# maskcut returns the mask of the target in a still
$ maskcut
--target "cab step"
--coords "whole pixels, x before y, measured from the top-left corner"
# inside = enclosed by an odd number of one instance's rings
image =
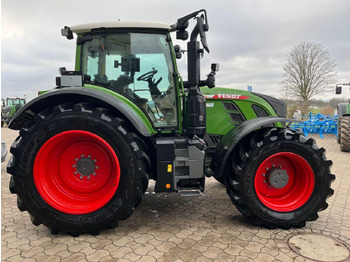
[[[199,189],[189,188],[180,188],[182,189],[178,189],[178,194],[183,197],[184,197],[201,196],[203,191],[204,190],[197,188]]]

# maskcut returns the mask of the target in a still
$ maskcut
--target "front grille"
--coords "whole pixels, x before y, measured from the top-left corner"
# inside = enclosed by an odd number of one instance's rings
[[[213,146],[217,146],[221,140],[223,136],[219,135],[207,134],[204,136],[205,141],[206,141],[208,146],[210,147]]]
[[[212,143],[214,144],[218,144],[220,142],[221,138],[221,136],[212,135],[208,136],[210,137]]]
[[[269,116],[267,112],[262,108],[261,107],[256,105],[252,105],[252,108],[257,116],[258,117],[267,117]]]
[[[244,117],[239,113],[229,113],[230,117],[233,122],[242,122],[244,121]]]
[[[232,102],[223,102],[223,104],[226,110],[231,111],[239,111],[238,107]]]

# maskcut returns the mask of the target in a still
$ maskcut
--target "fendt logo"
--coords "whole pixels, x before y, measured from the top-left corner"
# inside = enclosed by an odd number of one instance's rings
[[[209,99],[230,99],[243,100],[249,98],[249,96],[244,96],[236,94],[219,94],[215,95],[204,95],[204,98]]]

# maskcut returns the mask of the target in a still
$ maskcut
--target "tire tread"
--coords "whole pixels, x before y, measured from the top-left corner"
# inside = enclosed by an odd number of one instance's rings
[[[227,192],[234,204],[240,212],[256,225],[260,225],[267,228],[290,228],[295,227],[297,228],[305,226],[306,221],[312,221],[318,218],[318,212],[327,208],[326,199],[332,195],[334,191],[330,187],[331,182],[335,179],[334,175],[329,173],[333,161],[326,160],[324,148],[318,148],[315,143],[315,140],[311,138],[307,139],[301,134],[289,129],[277,129],[273,128],[269,130],[265,129],[258,130],[252,137],[246,139],[242,142],[239,150],[239,154],[232,154],[231,159],[231,164],[227,163],[228,169],[226,176],[226,182]],[[268,215],[261,215],[261,212],[254,209],[252,202],[254,198],[249,195],[245,192],[244,187],[246,172],[251,172],[247,167],[253,162],[257,160],[260,155],[264,153],[264,149],[276,143],[279,144],[281,140],[287,143],[300,143],[307,147],[309,152],[312,152],[314,158],[317,158],[322,168],[325,178],[326,188],[320,195],[324,195],[318,206],[314,212],[309,212],[307,217],[304,216],[299,219],[295,219],[290,221],[281,219]],[[264,211],[266,214],[270,211]],[[248,148],[246,145],[250,145]],[[254,154],[254,150],[257,150]]]
[[[76,237],[84,233],[96,235],[105,228],[114,228],[118,226],[118,221],[127,218],[132,214],[134,209],[141,203],[143,194],[147,188],[148,184],[148,180],[151,168],[150,160],[147,154],[148,150],[145,143],[137,134],[133,132],[127,121],[112,114],[108,108],[96,107],[92,104],[84,102],[75,104],[68,102],[45,110],[36,115],[30,125],[21,129],[20,134],[12,145],[10,151],[13,155],[8,163],[7,171],[11,176],[9,188],[12,194],[17,194],[17,202],[18,208],[22,211],[28,211],[32,222],[36,226],[43,224],[49,228],[53,234],[64,232]],[[63,213],[57,223],[50,220],[46,214],[48,211],[46,207],[38,206],[37,201],[31,201],[28,197],[28,193],[23,181],[23,172],[16,161],[22,157],[22,152],[26,142],[30,140],[36,141],[37,138],[33,137],[40,124],[46,126],[50,122],[50,130],[55,130],[58,126],[54,119],[59,119],[63,122],[65,116],[86,117],[100,123],[101,127],[107,124],[124,139],[124,143],[130,148],[130,161],[126,161],[128,166],[124,167],[128,172],[133,174],[134,178],[127,176],[123,187],[126,191],[119,196],[121,201],[117,204],[112,206],[113,211],[107,210],[102,211],[96,210],[101,213],[95,217],[89,214],[79,216],[69,215],[69,217]],[[96,129],[101,128],[97,124]],[[55,211],[58,215],[59,211]],[[104,217],[108,217],[107,221]]]

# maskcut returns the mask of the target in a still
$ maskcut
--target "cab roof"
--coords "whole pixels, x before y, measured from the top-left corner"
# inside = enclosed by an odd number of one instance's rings
[[[89,32],[93,29],[106,28],[136,28],[153,29],[157,29],[166,30],[170,31],[170,26],[164,23],[158,22],[152,22],[130,21],[116,21],[114,22],[109,22],[91,23],[72,26],[69,28],[76,34]]]

